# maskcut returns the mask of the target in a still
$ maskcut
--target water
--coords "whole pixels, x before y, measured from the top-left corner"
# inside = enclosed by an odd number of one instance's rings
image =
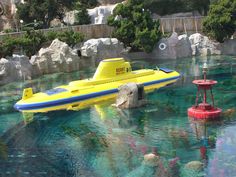
[[[111,106],[112,100],[91,106],[79,111],[59,111],[29,115],[23,115],[12,108],[13,104],[21,97],[22,89],[30,86],[36,91],[43,91],[70,81],[91,76],[96,68],[88,68],[82,71],[70,74],[55,74],[31,81],[15,83],[0,87],[0,176],[10,176],[19,177],[23,176],[46,177],[52,176],[63,177],[127,177],[179,176],[184,177],[193,176],[231,177],[236,176],[236,136],[235,132],[236,126],[236,58],[225,56],[217,57],[174,60],[158,63],[154,61],[138,61],[132,62],[135,68],[147,67],[151,68],[156,65],[174,69],[182,73],[182,78],[175,84],[147,94],[148,105],[137,109],[120,111]],[[187,108],[194,104],[196,87],[190,83],[195,78],[199,78],[201,74],[201,67],[205,61],[209,66],[208,78],[216,80],[220,83],[214,87],[215,103],[224,110],[224,117],[220,120],[208,123],[190,120],[186,114]],[[160,157],[159,167],[153,168],[143,163],[144,155],[152,152],[157,153]],[[185,164],[191,161],[199,161],[203,163],[204,169],[199,171],[195,171],[185,168]]]

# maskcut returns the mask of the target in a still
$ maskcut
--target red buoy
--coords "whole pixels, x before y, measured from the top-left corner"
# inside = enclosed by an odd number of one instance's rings
[[[216,84],[217,84],[217,81],[213,80],[207,80],[206,77],[207,66],[205,62],[203,69],[204,79],[200,80],[194,80],[193,83],[194,84],[196,85],[198,89],[197,92],[195,105],[188,109],[188,116],[192,118],[201,119],[213,119],[221,117],[222,109],[214,107],[214,99],[212,91],[212,87]],[[210,91],[212,103],[212,105],[208,103],[207,102],[207,91]],[[203,93],[203,102],[199,104],[198,105],[199,96],[202,91]]]

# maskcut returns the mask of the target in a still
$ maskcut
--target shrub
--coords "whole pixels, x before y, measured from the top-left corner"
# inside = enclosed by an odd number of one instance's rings
[[[90,24],[91,22],[91,20],[87,10],[84,6],[79,4],[76,9],[78,12],[76,15],[76,23],[77,25]]]
[[[222,42],[226,39],[231,37],[235,31],[236,27],[236,0],[219,0],[218,3],[212,4],[209,11],[208,16],[204,18],[203,25],[203,30],[207,35],[220,42]]]
[[[142,0],[129,0],[124,4],[118,4],[114,10],[113,15],[108,18],[108,24],[115,27],[114,34],[113,32],[113,37],[115,37],[119,40],[123,42],[125,46],[127,46],[131,47],[133,51],[139,51],[139,50],[147,52],[151,52],[153,49],[155,45],[161,37],[161,34],[159,28],[159,21],[153,21],[151,15],[150,11],[146,9],[145,8]]]
[[[83,36],[81,33],[70,30],[71,31],[57,32],[52,31],[45,34],[39,31],[27,31],[25,35],[21,37],[13,38],[15,37],[8,37],[4,38],[0,44],[0,57],[12,56],[13,53],[15,49],[19,49],[23,51],[26,55],[30,57],[38,52],[39,50],[45,42],[50,42],[56,38],[58,38],[62,41],[67,43],[68,45],[72,47],[78,43],[83,41]]]

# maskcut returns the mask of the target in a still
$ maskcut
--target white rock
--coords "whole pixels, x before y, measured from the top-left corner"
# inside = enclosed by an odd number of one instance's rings
[[[190,44],[191,42],[192,54],[193,56],[202,55],[200,56],[215,55],[219,55],[221,54],[220,43],[210,40],[208,37],[204,36],[203,35],[199,33],[194,33],[196,34],[192,34],[189,38]]]
[[[84,57],[89,57],[100,60],[105,58],[120,57],[124,49],[124,45],[115,38],[100,38],[98,39],[91,39],[85,42],[81,48],[81,55]]]
[[[41,48],[37,55],[33,56],[32,56],[30,61],[38,75],[53,73],[60,72],[70,72],[75,71],[79,69],[79,57],[76,52],[69,47],[66,43],[62,42],[57,39],[55,39],[48,48]]]
[[[66,12],[64,17],[63,20],[65,23],[72,25],[76,22],[76,16],[78,12],[77,10],[73,10],[73,11]]]
[[[108,15],[109,17],[113,12],[113,11],[117,4],[113,4],[115,5],[109,5],[96,7],[92,9],[88,9],[88,14],[90,15],[91,19],[91,23],[94,24],[106,24],[107,22]]]
[[[29,61],[29,58],[23,55],[13,55],[13,57],[6,59],[4,58],[0,59],[0,85],[3,85],[14,81],[27,80],[32,78],[34,74],[33,71],[32,67]]]

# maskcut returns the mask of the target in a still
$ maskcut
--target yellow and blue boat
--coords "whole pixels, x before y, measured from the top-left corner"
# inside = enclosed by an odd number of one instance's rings
[[[168,69],[161,68],[153,70],[151,69],[143,69],[132,71],[130,63],[125,61],[123,58],[115,58],[111,59],[106,59],[101,61],[93,77],[88,79],[83,80],[73,81],[66,85],[59,86],[50,90],[43,92],[35,93],[34,95],[32,88],[28,88],[24,89],[22,99],[15,104],[14,108],[20,111],[27,112],[46,112],[55,110],[66,109],[81,108],[90,105],[99,101],[108,99],[115,98],[118,91],[118,87],[124,84],[131,82],[144,85],[144,91],[153,90],[174,83],[181,76],[178,72]]]

